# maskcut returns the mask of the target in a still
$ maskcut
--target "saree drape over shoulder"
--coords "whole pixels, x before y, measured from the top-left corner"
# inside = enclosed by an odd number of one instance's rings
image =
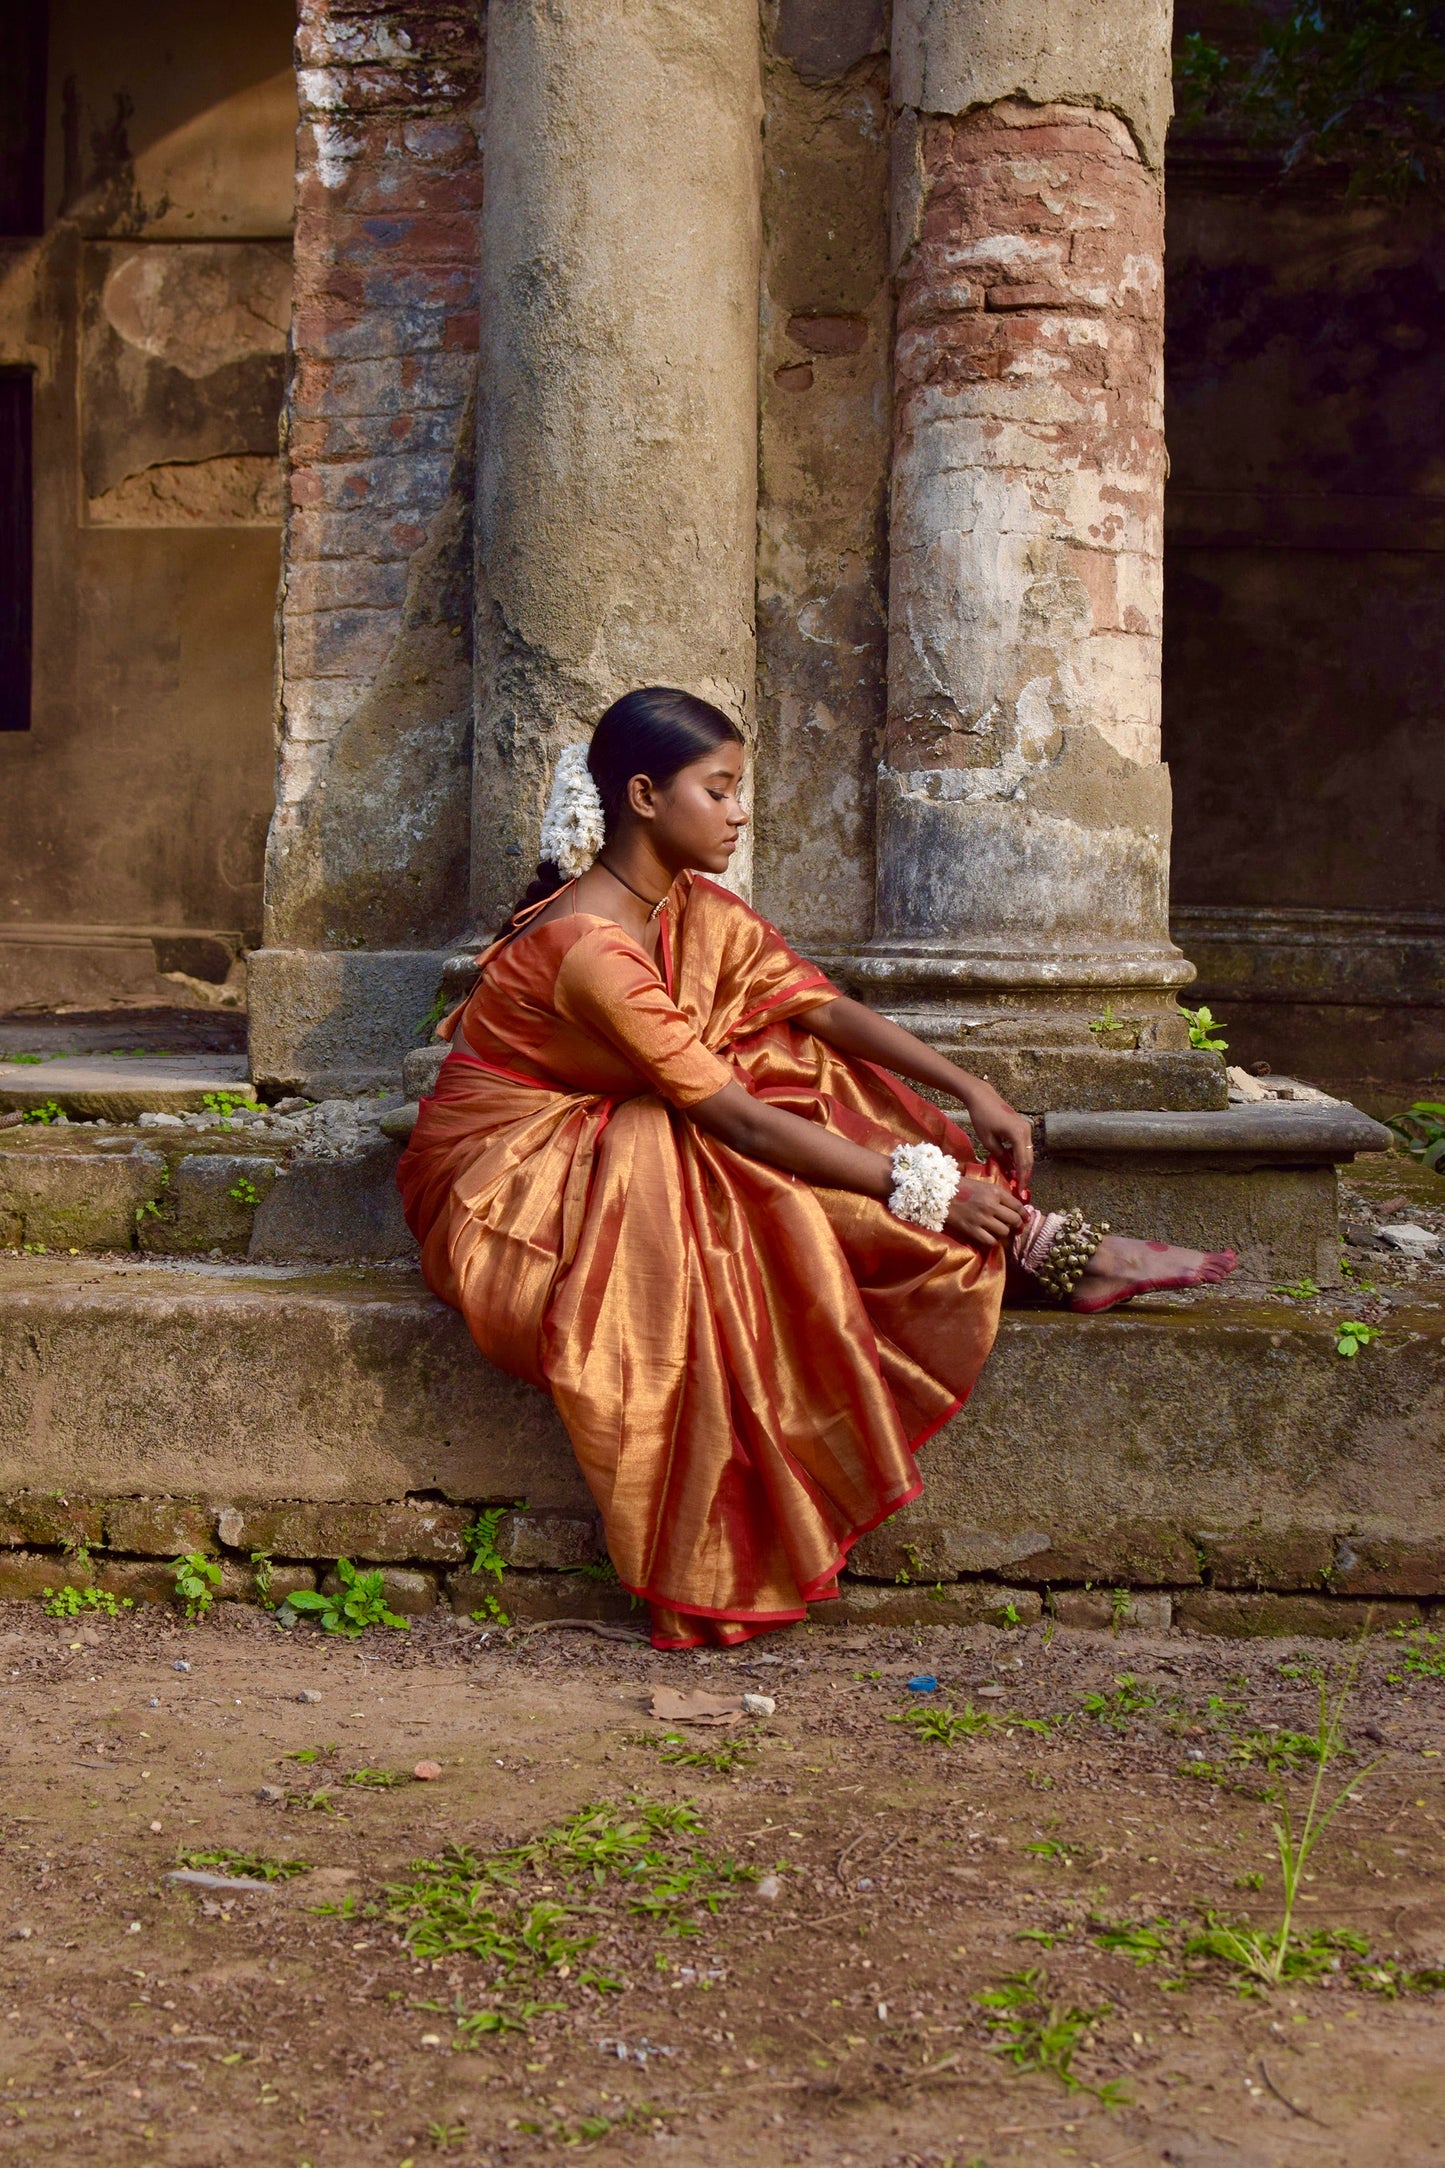
[[[1004,1258],[897,1220],[879,1201],[820,1188],[736,1153],[691,1122],[687,1111],[734,1080],[755,1096],[885,1153],[900,1141],[934,1141],[982,1177],[965,1133],[905,1085],[867,1062],[843,1057],[806,1029],[807,1015],[837,991],[749,907],[705,878],[683,876],[665,906],[657,964],[615,923],[580,912],[533,925],[487,954],[478,986],[457,1018],[468,1049],[447,1059],[399,1167],[404,1206],[431,1290],[461,1311],[486,1357],[552,1393],[604,1521],[610,1554],[623,1585],[652,1604],[656,1646],[735,1640],[803,1616],[807,1603],[836,1595],[836,1576],[855,1540],[922,1490],[913,1451],[964,1403],[993,1344],[1004,1287]]]

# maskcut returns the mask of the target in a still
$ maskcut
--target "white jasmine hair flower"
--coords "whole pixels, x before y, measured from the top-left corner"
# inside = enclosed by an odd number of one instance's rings
[[[564,748],[557,760],[541,829],[540,848],[542,861],[554,863],[568,879],[581,874],[593,863],[606,837],[602,802],[587,762],[587,746],[576,742]]]

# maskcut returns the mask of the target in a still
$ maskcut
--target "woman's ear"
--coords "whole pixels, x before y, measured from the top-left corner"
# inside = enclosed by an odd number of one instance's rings
[[[655,819],[657,810],[654,788],[651,778],[645,775],[638,775],[631,778],[627,786],[626,803],[630,812],[639,819],[650,820]]]

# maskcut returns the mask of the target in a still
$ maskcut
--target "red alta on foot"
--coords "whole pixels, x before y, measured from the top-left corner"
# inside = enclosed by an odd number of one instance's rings
[[[1069,1303],[1070,1310],[1083,1314],[1103,1312],[1144,1294],[1214,1284],[1228,1277],[1236,1269],[1237,1254],[1231,1249],[1197,1254],[1199,1261],[1188,1270],[1151,1276],[1117,1275],[1102,1276],[1104,1284],[1096,1294],[1088,1291],[1089,1273]],[[1155,1253],[1178,1254],[1170,1244],[1150,1242],[1139,1246]]]

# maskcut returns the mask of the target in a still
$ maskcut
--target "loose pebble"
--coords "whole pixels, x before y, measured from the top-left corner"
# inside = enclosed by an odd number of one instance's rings
[[[776,1701],[773,1697],[757,1693],[747,1692],[740,1697],[743,1714],[754,1717],[765,1718],[773,1716],[776,1711]]]
[[[421,1760],[415,1766],[413,1772],[415,1778],[422,1781],[434,1781],[442,1775],[442,1768],[439,1763],[429,1760]]]
[[[323,1697],[320,1691],[313,1689],[303,1689],[297,1694],[296,1698],[299,1703],[310,1705],[320,1703]]]

